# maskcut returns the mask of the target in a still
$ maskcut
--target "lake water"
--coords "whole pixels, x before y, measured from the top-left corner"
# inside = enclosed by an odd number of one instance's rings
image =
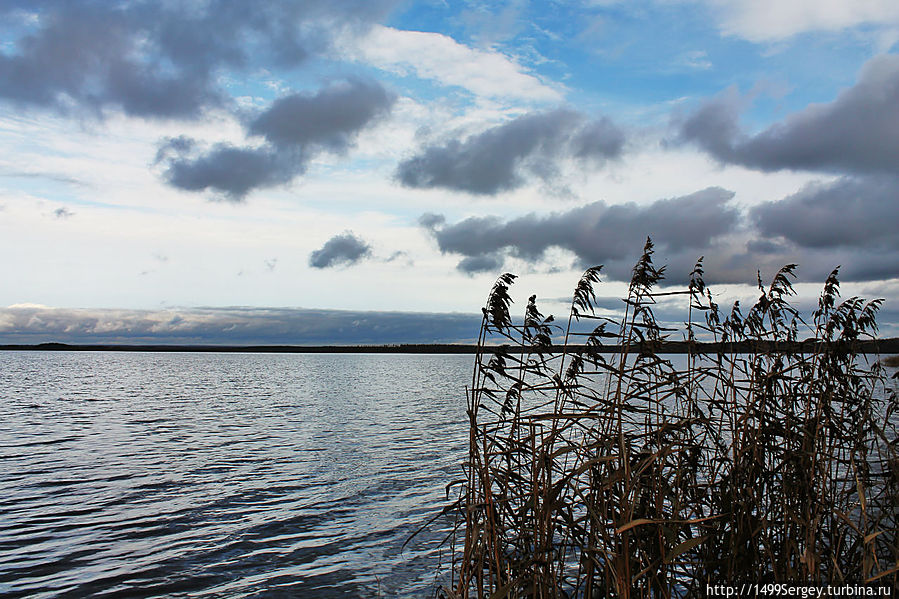
[[[443,516],[403,548],[410,535],[446,505],[445,485],[458,477],[467,448],[464,385],[469,381],[474,356],[305,354],[188,354],[41,352],[0,352],[0,597],[430,597],[448,556],[439,548],[452,523]]]
[[[469,379],[474,356],[275,354],[187,354],[40,352],[0,352],[0,596],[14,597],[423,597],[432,592],[441,564],[440,544],[450,525],[444,517],[402,549],[402,545],[417,528],[447,504],[444,486],[459,474],[467,444],[464,386]]]

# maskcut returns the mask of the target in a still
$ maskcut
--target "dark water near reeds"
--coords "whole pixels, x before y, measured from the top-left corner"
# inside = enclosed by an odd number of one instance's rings
[[[458,475],[467,444],[464,386],[471,372],[472,356],[177,354],[2,352],[0,356],[0,597],[423,597],[432,590],[440,561],[439,545],[450,523],[444,518],[401,550],[409,535],[446,504],[444,486]]]

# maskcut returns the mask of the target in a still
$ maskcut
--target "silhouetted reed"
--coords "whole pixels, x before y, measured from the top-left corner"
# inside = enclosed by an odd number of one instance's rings
[[[880,300],[840,299],[836,269],[827,279],[811,323],[806,324],[790,303],[795,265],[784,266],[766,287],[759,278],[759,300],[744,313],[738,303],[723,313],[704,284],[701,258],[683,291],[657,291],[666,269],[654,265],[652,243],[649,239],[634,269],[622,316],[610,318],[597,313],[595,290],[602,269],[590,267],[577,283],[566,325],[560,326],[539,311],[533,295],[526,304],[523,319],[516,324],[511,316],[513,274],[499,276],[484,306],[478,353],[467,395],[470,438],[464,480],[459,482],[458,523],[451,539],[452,579],[440,592],[449,598],[667,597],[705,595],[705,585],[799,581],[898,584],[897,515],[899,511],[899,447],[897,443],[897,399],[880,366],[859,352],[859,341],[874,337]],[[687,316],[684,329],[664,328],[653,315],[654,302],[682,295]],[[657,350],[676,333],[689,344],[686,356],[671,359]],[[699,352],[698,341],[714,342],[713,351]],[[800,334],[809,336],[812,344],[799,345]]]

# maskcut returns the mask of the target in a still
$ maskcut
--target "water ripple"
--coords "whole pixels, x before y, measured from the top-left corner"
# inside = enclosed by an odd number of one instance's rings
[[[444,485],[462,459],[465,445],[463,386],[468,377],[471,359],[465,356],[171,354],[0,352],[0,594],[10,597],[419,597],[429,593],[438,571],[439,544],[450,522],[442,520],[403,549],[404,540],[445,505]]]

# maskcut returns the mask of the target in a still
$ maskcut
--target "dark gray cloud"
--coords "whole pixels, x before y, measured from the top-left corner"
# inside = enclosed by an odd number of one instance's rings
[[[25,16],[35,17],[37,25],[16,41],[14,50],[0,53],[0,97],[18,104],[54,108],[60,110],[85,109],[99,115],[109,109],[119,109],[134,116],[191,118],[210,106],[223,105],[229,101],[218,80],[222,71],[238,71],[261,66],[295,67],[310,54],[322,50],[337,31],[349,27],[359,27],[384,17],[395,3],[391,0],[367,0],[283,2],[267,0],[252,3],[218,0],[195,3],[140,1],[125,3],[86,0],[80,3],[36,0],[32,2],[7,1],[0,4],[0,17],[8,21]]]
[[[648,205],[627,204],[610,206],[601,202],[543,216],[532,214],[506,221],[496,217],[474,217],[452,224],[444,224],[432,215],[424,222],[433,224],[430,230],[442,252],[460,254],[465,258],[459,267],[467,272],[495,269],[499,266],[499,256],[506,252],[529,261],[539,260],[547,249],[554,247],[571,250],[582,265],[606,264],[606,272],[619,279],[628,279],[631,267],[647,236],[651,236],[664,258],[683,257],[683,263],[692,266],[692,261],[715,241],[735,231],[739,223],[741,213],[730,203],[734,193],[720,188],[708,188],[686,196],[659,200]]]
[[[385,258],[382,258],[382,261],[388,263],[393,262],[399,260],[404,260],[406,264],[413,266],[414,262],[407,251],[400,250],[395,251]]]
[[[418,223],[423,227],[427,229],[432,230],[442,225],[446,222],[445,216],[434,213],[425,213],[418,219]]]
[[[797,193],[775,202],[767,202],[754,207],[749,213],[761,236],[780,237],[801,247],[816,249],[845,247],[856,248],[899,250],[899,177],[844,177],[829,183],[815,183],[808,185]]]
[[[812,280],[823,280],[835,266],[841,265],[844,280],[864,281],[899,277],[899,241],[895,223],[899,222],[899,176],[848,176],[826,183],[818,182],[807,185],[798,192],[780,200],[762,203],[749,210],[747,219],[755,238],[746,243],[746,253],[731,256],[730,268],[742,265],[743,271],[753,262],[773,266],[777,263],[794,262],[800,264],[803,277]]]
[[[463,258],[457,265],[458,270],[469,274],[473,274],[481,272],[495,272],[501,269],[505,259],[500,254],[483,254],[485,255],[470,256]]]
[[[787,250],[784,245],[768,239],[757,239],[747,242],[747,250],[752,253],[765,255],[782,253]]]
[[[189,191],[200,191],[211,189],[222,193],[227,200],[240,201],[250,190],[285,184],[305,171],[308,157],[299,150],[286,151],[267,146],[256,148],[240,148],[225,144],[216,144],[207,153],[194,153],[195,143],[186,144],[183,137],[165,142],[158,152],[158,157],[167,164],[164,175],[167,182],[177,188]]]
[[[471,342],[476,340],[481,316],[472,314],[443,314],[296,309],[280,308],[207,308],[156,311],[136,310],[100,310],[35,307],[0,308],[0,344],[33,344],[49,342],[86,343],[208,344],[215,345],[284,344],[306,345],[349,344],[438,343]]]
[[[738,243],[745,249],[732,251],[718,264],[735,278],[755,264],[768,271],[785,262],[797,262],[806,280],[821,280],[838,264],[846,280],[862,281],[899,277],[899,240],[894,227],[899,219],[899,55],[881,55],[870,60],[862,67],[856,84],[840,93],[831,103],[813,104],[752,136],[739,126],[739,115],[747,101],[731,89],[708,102],[678,124],[678,141],[695,143],[719,161],[765,171],[786,169],[819,171],[843,175],[834,181],[812,183],[788,197],[754,206],[746,215],[747,229],[753,238]]]
[[[457,268],[466,274],[501,271],[508,256],[534,265],[543,259],[548,248],[559,248],[573,252],[578,267],[603,263],[606,278],[626,281],[648,235],[656,244],[658,264],[666,264],[669,282],[684,283],[697,258],[703,255],[707,282],[714,283],[754,284],[758,270],[765,282],[787,263],[798,263],[801,280],[809,282],[823,281],[835,266],[842,265],[842,280],[855,282],[899,278],[899,237],[894,233],[899,216],[899,177],[844,177],[833,182],[812,184],[781,200],[764,203],[743,212],[732,201],[734,193],[718,188],[710,188],[685,196],[660,200],[644,206],[628,204],[610,206],[600,201],[566,211],[542,215],[530,214],[509,220],[494,216],[473,217],[449,224],[442,215],[426,214],[419,219],[420,225],[435,239],[441,252],[461,256]]]
[[[371,255],[371,247],[366,242],[349,231],[330,238],[319,250],[311,252],[309,259],[309,265],[315,268],[321,269],[339,266],[349,266],[355,264]]]
[[[314,95],[294,94],[278,99],[249,125],[249,133],[262,136],[268,141],[278,146],[319,146],[335,152],[343,152],[351,145],[356,134],[362,129],[369,126],[388,113],[395,99],[382,85],[372,81],[351,80],[334,84],[321,90]]]
[[[741,131],[738,120],[743,100],[729,92],[711,100],[678,124],[678,140],[686,142],[694,142],[719,161],[767,171],[784,169],[813,170],[851,174],[894,174],[899,172],[899,55],[881,55],[870,60],[863,67],[856,85],[842,92],[832,103],[813,104],[755,135],[748,135]]]
[[[196,115],[203,106],[222,103],[222,96],[211,84],[207,74],[175,68],[173,72],[166,72],[148,60],[139,58],[139,39],[131,16],[127,11],[92,3],[76,7],[64,5],[51,6],[47,3],[40,12],[41,26],[38,30],[18,40],[17,52],[0,54],[0,96],[20,104],[62,109],[83,108],[99,113],[107,107],[118,107],[130,114],[142,116],[186,117]]]
[[[715,267],[708,270],[723,273],[722,281],[749,283],[755,281],[755,273],[757,269],[762,272],[763,280],[767,281],[784,264],[794,263],[800,265],[797,272],[802,282],[822,282],[835,267],[840,266],[840,280],[844,282],[859,282],[874,281],[899,277],[899,253],[894,250],[881,252],[867,249],[843,248],[828,248],[816,249],[787,244],[783,244],[775,253],[760,253],[753,251],[751,245],[747,245],[747,251],[733,253],[724,260],[710,261]]]
[[[223,194],[226,199],[238,202],[254,189],[285,184],[306,171],[309,160],[321,151],[344,152],[350,148],[359,132],[384,117],[390,109],[395,98],[376,81],[351,80],[332,84],[314,94],[293,94],[277,100],[248,124],[248,134],[264,137],[269,142],[260,146],[240,148],[224,144],[215,145],[208,151],[199,153],[197,141],[182,136],[164,141],[156,153],[156,164],[166,164],[163,176],[172,186],[189,191],[214,190]]]
[[[524,184],[527,175],[532,175],[549,182],[557,176],[559,160],[571,157],[600,163],[621,156],[625,141],[624,133],[607,118],[590,121],[581,113],[566,108],[549,112],[528,114],[462,140],[455,139],[445,143],[424,148],[419,154],[401,163],[397,168],[396,177],[403,185],[420,188],[438,187],[482,195],[490,195],[516,188]]]

